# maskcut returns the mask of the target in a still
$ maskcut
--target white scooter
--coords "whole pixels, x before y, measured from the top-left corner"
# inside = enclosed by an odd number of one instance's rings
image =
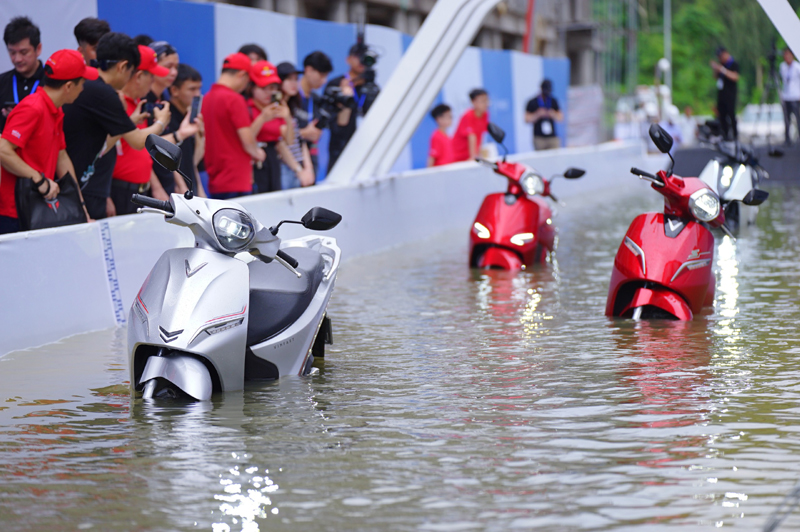
[[[735,142],[716,141],[712,145],[719,154],[708,162],[698,177],[718,194],[721,201],[727,224],[734,230],[746,226],[755,224],[758,206],[750,206],[742,202],[749,192],[758,188],[763,179],[769,178],[768,173],[760,164],[752,149]],[[770,156],[779,156],[780,152],[776,150],[770,150]]]
[[[132,201],[143,207],[138,211],[164,214],[166,222],[189,228],[195,236],[194,247],[168,250],[161,256],[144,282],[132,306],[129,317],[128,340],[131,385],[134,391],[142,391],[145,399],[187,397],[207,401],[214,392],[241,390],[246,380],[272,379],[289,375],[304,375],[310,372],[314,355],[324,355],[324,343],[331,343],[332,335],[326,311],[340,264],[341,252],[333,238],[307,236],[282,243],[277,234],[281,223],[298,223],[311,230],[329,230],[339,223],[342,216],[319,207],[312,208],[299,222],[283,221],[273,228],[266,228],[236,202],[193,197],[191,179],[184,175],[190,190],[185,195],[172,194],[168,202],[134,194]],[[179,171],[181,149],[151,134],[146,143],[150,156],[169,171]]]

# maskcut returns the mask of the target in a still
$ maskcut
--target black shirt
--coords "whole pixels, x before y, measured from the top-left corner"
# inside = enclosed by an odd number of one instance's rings
[[[731,106],[735,105],[737,94],[737,87],[738,83],[730,79],[721,72],[718,75],[717,87],[718,91],[718,102],[722,102]],[[739,65],[732,57],[722,66],[727,70],[733,72],[739,72]]]
[[[331,117],[329,126],[331,132],[329,146],[329,160],[328,169],[332,168],[336,161],[348,142],[355,132],[356,128],[357,118],[366,114],[377,96],[379,89],[372,93],[367,93],[365,84],[353,86],[354,92],[353,102],[351,108],[352,110],[349,121],[345,126],[339,126],[335,115]],[[338,76],[329,82],[326,88],[332,86],[339,87],[345,76]]]
[[[110,158],[104,157],[98,171],[97,160],[108,136],[118,136],[134,130],[135,126],[128,115],[117,92],[100,78],[85,82],[83,90],[75,102],[64,106],[64,131],[68,154],[74,166],[77,177],[85,194],[101,197],[109,197],[113,170],[116,158],[115,149],[111,148]]]
[[[560,110],[557,100],[551,96],[547,97],[540,95],[528,101],[526,108],[526,112],[533,113],[542,107],[556,111]],[[533,133],[535,137],[556,137],[554,121],[550,118],[541,118],[534,123]]]
[[[41,61],[39,61],[39,66],[33,75],[29,78],[23,77],[13,69],[4,73],[0,74],[0,109],[4,109],[8,112],[25,97],[32,93],[41,85],[41,81],[44,75],[44,70]],[[0,112],[0,133],[3,131],[7,116]],[[16,96],[14,89],[16,80]]]
[[[197,176],[195,171],[194,158],[196,142],[194,136],[184,139],[180,145],[182,152],[180,167],[181,171],[193,180],[193,192],[197,193]],[[169,194],[175,193],[175,178],[174,173],[167,170],[157,163],[153,162],[153,169],[166,192]],[[174,132],[178,131],[185,115],[179,111],[176,107],[171,105],[170,107],[171,113],[170,121],[161,136],[169,135]]]

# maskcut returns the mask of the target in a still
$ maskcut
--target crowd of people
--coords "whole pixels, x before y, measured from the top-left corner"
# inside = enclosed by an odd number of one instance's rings
[[[74,28],[77,50],[59,50],[42,62],[40,29],[27,17],[16,17],[6,25],[3,37],[14,68],[0,77],[0,235],[27,228],[16,210],[21,187],[30,187],[53,202],[66,178],[73,180],[87,221],[136,212],[130,198],[135,192],[166,201],[172,192],[185,193],[189,187],[179,173],[189,176],[196,195],[221,199],[314,185],[318,171],[318,145],[324,128],[330,129],[330,169],[356,130],[358,120],[369,110],[379,90],[363,61],[364,44],[353,45],[347,57],[349,72],[328,82],[332,61],[322,50],[305,56],[300,70],[289,62],[269,63],[266,50],[256,44],[247,44],[225,58],[218,78],[206,95],[201,95],[202,77],[196,68],[180,62],[179,51],[166,41],[155,41],[147,35],[132,37],[112,30],[106,21],[86,17]],[[145,140],[152,133],[182,148],[180,172],[171,172],[153,162],[145,148]]]
[[[201,94],[203,79],[198,70],[180,60],[179,50],[166,41],[114,32],[106,21],[91,17],[81,20],[74,29],[77,50],[59,50],[43,62],[40,29],[27,17],[13,18],[2,34],[14,69],[0,75],[0,235],[30,228],[18,209],[20,193],[32,189],[48,201],[56,201],[65,178],[73,180],[86,222],[137,211],[131,195],[144,194],[166,201],[171,193],[187,193],[190,181],[196,195],[223,199],[314,185],[319,171],[318,146],[324,129],[330,130],[328,171],[334,165],[379,92],[363,38],[350,48],[347,58],[348,73],[328,80],[333,68],[331,60],[322,50],[307,54],[298,70],[291,62],[270,63],[266,51],[257,44],[247,44],[225,58],[218,78],[205,95]],[[489,94],[481,88],[469,93],[472,107],[461,116],[452,138],[448,133],[453,121],[451,107],[439,104],[430,112],[438,127],[432,136],[428,162],[431,167],[478,157],[489,120]],[[540,94],[527,103],[525,121],[532,124],[536,150],[559,147],[554,124],[563,118],[549,80],[543,81]],[[182,156],[178,173],[153,162],[145,148],[145,141],[152,133],[181,148]]]
[[[468,93],[472,106],[463,113],[452,137],[447,134],[453,123],[452,108],[446,104],[437,104],[429,114],[436,123],[437,127],[430,137],[427,167],[439,166],[462,161],[473,160],[480,155],[483,135],[488,130],[490,101],[487,91],[483,89],[475,89]],[[557,100],[553,95],[552,81],[546,78],[541,84],[541,92],[527,103],[525,110],[525,122],[533,125],[533,144],[537,151],[560,148],[561,144],[554,124],[564,119]]]

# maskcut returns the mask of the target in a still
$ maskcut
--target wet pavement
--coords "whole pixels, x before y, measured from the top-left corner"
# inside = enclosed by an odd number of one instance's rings
[[[125,330],[99,331],[0,358],[0,519],[4,530],[263,530],[703,530],[721,527],[756,531],[800,478],[800,376],[797,364],[800,278],[800,188],[774,185],[755,226],[737,239],[719,238],[715,261],[718,283],[714,307],[690,323],[607,320],[603,315],[613,257],[630,221],[640,212],[659,208],[659,195],[634,184],[627,195],[584,198],[559,209],[559,247],[554,262],[521,274],[470,271],[466,266],[468,228],[345,263],[330,308],[336,342],[313,376],[255,385],[204,404],[149,405],[129,398]],[[796,512],[780,530],[800,529],[800,512]]]

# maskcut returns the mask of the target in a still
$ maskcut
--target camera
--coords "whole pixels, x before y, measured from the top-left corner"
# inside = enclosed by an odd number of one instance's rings
[[[379,90],[375,82],[376,73],[374,68],[377,63],[379,55],[376,51],[368,46],[365,41],[365,28],[361,24],[358,29],[356,44],[356,55],[364,68],[364,72],[360,76],[364,81],[364,92],[370,97],[376,96]]]
[[[355,100],[352,96],[347,96],[343,94],[341,88],[332,85],[327,87],[319,99],[319,105],[318,110],[319,116],[317,126],[320,130],[327,127],[331,118],[336,116],[343,107],[352,106]]]

